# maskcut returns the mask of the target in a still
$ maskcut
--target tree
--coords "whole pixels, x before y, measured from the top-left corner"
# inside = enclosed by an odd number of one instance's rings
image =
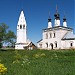
[[[9,28],[5,23],[1,23],[0,26],[0,48],[1,48],[4,42],[11,42],[9,43],[13,44],[16,37],[16,35],[14,34],[15,33],[10,30],[8,32],[8,28]]]
[[[2,46],[3,42],[6,38],[7,29],[9,28],[5,23],[1,23],[0,26],[0,49]]]
[[[0,48],[2,48],[2,43],[0,43]]]
[[[10,29],[6,35],[6,40],[13,48],[15,44],[16,35],[14,33],[14,31],[13,33]]]

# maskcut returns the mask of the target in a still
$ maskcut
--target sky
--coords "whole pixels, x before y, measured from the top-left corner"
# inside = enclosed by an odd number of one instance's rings
[[[75,5],[75,0],[0,0],[0,23],[4,23],[8,25],[10,30],[12,30],[16,35],[17,31],[17,26],[18,20],[22,9],[24,12],[24,14],[26,18],[27,26],[27,35],[30,40],[35,44],[41,39],[42,39],[42,29],[43,29],[47,28],[48,24],[48,21],[49,13],[50,11],[50,16],[52,20],[52,26],[54,26],[54,15],[56,12],[56,4],[58,7],[58,11],[60,15],[61,24],[62,26],[63,21],[64,13],[67,19],[68,28],[69,27],[73,28],[75,34],[75,7],[74,9]]]

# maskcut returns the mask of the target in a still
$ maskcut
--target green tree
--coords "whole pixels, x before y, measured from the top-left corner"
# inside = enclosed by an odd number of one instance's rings
[[[15,33],[10,30],[8,32],[8,28],[10,28],[4,23],[0,23],[0,48],[1,48],[4,42],[10,42],[10,44],[13,44],[16,37],[16,35],[14,34]]]
[[[7,29],[10,28],[4,23],[0,23],[0,47],[1,49],[2,45],[6,38]]]
[[[14,31],[13,33],[10,29],[6,35],[6,42],[8,42],[10,46],[14,47],[15,43],[16,35],[14,33]]]

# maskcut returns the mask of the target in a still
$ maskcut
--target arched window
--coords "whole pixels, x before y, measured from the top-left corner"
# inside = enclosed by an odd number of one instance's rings
[[[52,33],[50,33],[50,38],[52,38]]]
[[[53,38],[55,38],[56,34],[55,36],[55,31],[54,34]]]
[[[46,32],[46,39],[48,39],[48,34]]]
[[[73,45],[73,43],[70,43],[71,48]]]
[[[25,29],[25,25],[23,25],[23,29]]]
[[[73,42],[71,40],[70,45],[70,47],[73,47]]]
[[[47,44],[46,42],[45,47],[48,48],[48,43]]]
[[[22,25],[20,25],[20,29],[22,29]]]
[[[55,40],[55,48],[57,48],[57,42]]]

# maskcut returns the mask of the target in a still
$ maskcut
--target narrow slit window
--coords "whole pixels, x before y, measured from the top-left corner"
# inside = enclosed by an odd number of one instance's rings
[[[55,42],[55,46],[57,49],[57,42]]]
[[[48,39],[48,34],[46,32],[46,39]]]
[[[48,43],[46,43],[46,48],[48,48]]]
[[[55,32],[54,34],[54,39],[55,37]]]
[[[52,38],[52,33],[50,33],[50,38]]]

